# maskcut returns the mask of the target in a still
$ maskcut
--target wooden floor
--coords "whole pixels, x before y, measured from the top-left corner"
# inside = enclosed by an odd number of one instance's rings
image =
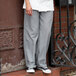
[[[45,74],[41,71],[39,70],[35,70],[37,71],[33,74],[30,74],[26,73],[26,70],[22,70],[9,73],[3,74],[0,76],[60,76],[60,69],[58,68],[49,68],[53,71],[52,72],[51,74]]]

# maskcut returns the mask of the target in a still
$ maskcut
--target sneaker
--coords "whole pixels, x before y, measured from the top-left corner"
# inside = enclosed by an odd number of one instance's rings
[[[41,69],[43,73],[50,74],[51,72],[51,70],[47,68],[38,68],[40,71]]]
[[[26,71],[26,72],[31,73],[35,73],[35,70],[32,68],[28,68]]]

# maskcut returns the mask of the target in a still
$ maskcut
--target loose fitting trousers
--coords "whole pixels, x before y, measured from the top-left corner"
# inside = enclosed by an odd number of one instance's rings
[[[24,33],[23,37],[24,43],[23,41],[24,47],[24,54],[25,58],[26,66],[30,68],[33,68],[37,66],[38,67],[44,67],[42,68],[47,67],[46,60],[46,55],[48,48],[51,34],[51,30],[53,19],[53,11],[41,12],[39,12],[35,10],[33,10],[32,15],[32,16],[27,15],[25,12],[27,10],[24,10]]]

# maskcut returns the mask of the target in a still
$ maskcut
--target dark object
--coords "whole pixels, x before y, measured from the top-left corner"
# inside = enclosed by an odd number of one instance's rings
[[[59,2],[61,5],[62,6],[66,6],[67,4],[67,0],[60,0],[60,3],[59,0],[55,0],[55,5],[58,6],[59,6]],[[68,0],[69,5],[74,5],[74,1],[76,0]]]
[[[69,1],[71,0],[65,0],[67,1],[63,0],[64,1],[63,3],[67,2],[66,3],[67,13],[67,36],[64,35],[62,31],[62,26],[61,15],[62,1],[62,0],[56,0],[59,1],[59,32],[56,37],[56,45],[58,49],[59,50],[55,50],[53,49],[54,47],[53,41],[54,41],[53,37],[51,37],[51,46],[52,44],[51,51],[51,64],[49,65],[56,66],[67,66],[71,67],[69,66],[76,67],[76,39],[75,35],[76,31],[75,33],[76,27],[75,28],[74,24],[76,21],[75,19],[72,23],[70,23],[69,16]],[[74,31],[71,31],[72,30]],[[53,32],[52,33],[53,35]]]

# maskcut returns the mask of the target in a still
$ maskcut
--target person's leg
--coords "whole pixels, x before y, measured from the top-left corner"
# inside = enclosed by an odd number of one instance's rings
[[[38,38],[39,24],[39,12],[34,10],[33,11],[32,16],[30,16],[25,13],[24,14],[24,37],[23,35],[24,43],[24,52],[26,65],[28,68],[32,68],[36,67],[35,62],[35,58],[36,46],[36,42]]]
[[[46,60],[46,55],[48,48],[49,43],[51,34],[51,30],[53,19],[53,11],[50,11],[46,12],[41,12],[40,15],[40,20],[39,18],[40,23],[39,26],[40,24],[40,29],[38,41],[37,47],[38,45],[36,54],[37,62],[37,66],[39,67],[46,68],[47,67]]]

